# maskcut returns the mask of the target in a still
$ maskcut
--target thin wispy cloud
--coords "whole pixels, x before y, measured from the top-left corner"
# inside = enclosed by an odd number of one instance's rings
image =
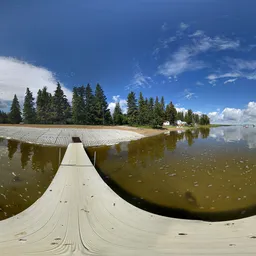
[[[200,30],[198,30],[192,34],[189,35],[189,37],[199,37],[204,35],[204,32]]]
[[[139,64],[137,63],[134,68],[134,74],[130,84],[127,86],[126,87],[127,90],[133,89],[144,88],[150,88],[154,82],[152,78],[149,76],[144,75],[141,69]]]
[[[207,76],[209,83],[215,83],[219,80],[225,78],[229,79],[225,81],[224,84],[235,81],[239,78],[244,78],[250,80],[256,80],[256,60],[249,60],[236,59],[226,58],[226,60],[224,63],[225,67],[227,67],[231,70],[228,72],[221,74],[219,72],[215,74],[211,74]]]
[[[174,42],[178,39],[177,38],[176,36],[172,36],[168,38],[163,40],[159,40],[160,44],[162,48],[168,48],[170,43]]]
[[[181,23],[176,31],[176,35],[174,36],[169,36],[168,38],[162,39],[163,38],[159,39],[158,40],[157,46],[154,49],[152,53],[153,56],[157,61],[159,53],[161,49],[165,49],[169,48],[169,45],[173,42],[174,42],[179,39],[183,37],[184,32],[189,25],[185,24],[186,23]],[[161,27],[162,31],[166,31],[169,30],[167,23],[165,21]]]
[[[256,44],[252,44],[248,46],[246,50],[249,52],[250,51],[254,49],[255,47],[256,49]]]
[[[207,67],[207,63],[203,62],[202,60],[198,59],[198,55],[205,53],[211,50],[213,51],[217,51],[232,50],[236,49],[240,46],[240,42],[238,40],[234,40],[223,37],[217,36],[213,38],[209,37],[202,33],[196,32],[202,36],[192,38],[191,43],[181,47],[175,52],[171,55],[170,59],[163,64],[158,67],[158,73],[167,76],[179,75],[185,72],[190,71],[198,70]]]
[[[189,100],[193,98],[196,98],[198,96],[194,95],[196,94],[192,92],[188,89],[185,89],[184,92],[184,97]]]
[[[201,86],[203,86],[205,84],[199,81],[198,82],[197,80],[196,85]]]
[[[153,56],[157,61],[158,57],[158,56],[160,49],[159,47],[157,47],[153,50],[152,54]]]
[[[184,31],[185,30],[189,27],[189,25],[183,22],[181,22],[179,26],[180,29]]]
[[[161,27],[161,30],[164,31],[168,30],[168,26],[166,22],[164,22]]]
[[[212,74],[207,76],[207,79],[212,80],[216,80],[222,78],[236,78],[240,77],[240,74],[238,73],[224,73],[226,74],[222,74],[216,75],[218,74]]]
[[[224,82],[224,84],[230,83],[234,83],[237,79],[237,78],[233,79],[229,79]]]

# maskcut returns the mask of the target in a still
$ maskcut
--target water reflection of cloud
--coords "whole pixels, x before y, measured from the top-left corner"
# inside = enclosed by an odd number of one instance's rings
[[[238,126],[236,127],[220,127],[211,129],[210,133],[210,137],[215,139],[218,140],[222,139],[223,140],[226,142],[245,141],[250,149],[255,148],[256,148],[256,128],[251,127],[247,128],[241,127],[242,126]]]

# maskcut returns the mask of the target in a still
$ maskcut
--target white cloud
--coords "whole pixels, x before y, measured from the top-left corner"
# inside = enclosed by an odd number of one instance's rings
[[[113,114],[115,107],[117,102],[119,102],[122,112],[125,114],[127,113],[127,101],[125,99],[121,99],[120,96],[121,95],[117,95],[112,97],[113,101],[114,102],[110,102],[108,106],[108,107],[110,110],[111,114]]]
[[[211,123],[216,123],[233,124],[252,123],[256,123],[256,102],[249,102],[245,109],[233,108],[225,108],[221,113],[220,110],[213,112],[207,113],[211,120]]]
[[[229,121],[233,121],[240,122],[241,120],[242,114],[243,116],[243,111],[241,109],[229,108],[225,108],[222,113],[223,115],[223,119]]]
[[[154,83],[152,78],[149,76],[144,75],[141,69],[139,64],[137,63],[135,66],[135,70],[133,78],[131,82],[127,87],[126,85],[126,89],[130,89],[147,88],[145,87],[150,88],[152,84],[153,83]]]
[[[181,112],[186,113],[188,110],[182,107],[176,107],[177,112]]]
[[[230,68],[234,70],[244,71],[245,70],[249,71],[251,70],[255,70],[256,68],[256,60],[249,60],[235,59],[227,58],[227,62]]]
[[[196,98],[198,96],[194,95],[196,94],[187,89],[184,90],[184,94],[185,96],[184,97],[189,100],[193,98]]]
[[[188,36],[191,37],[199,37],[204,35],[204,32],[200,30],[197,30],[197,31],[190,35]]]
[[[242,140],[246,142],[249,148],[256,148],[256,129],[245,129],[242,127],[220,127],[217,129],[211,129],[210,131],[210,135],[212,138],[216,138],[218,140],[223,140],[227,142],[239,141]],[[247,136],[249,135],[249,132],[251,136]]]
[[[237,78],[233,79],[229,79],[224,82],[224,84],[230,83],[234,83],[237,79]]]
[[[246,50],[249,52],[250,51],[256,47],[256,44],[252,44],[248,46]]]
[[[8,107],[8,106],[7,102],[0,99],[0,109],[3,109]]]
[[[170,76],[179,75],[185,72],[190,71],[199,70],[208,66],[202,61],[197,59],[197,56],[210,50],[221,51],[231,49],[233,50],[238,48],[240,46],[240,42],[237,39],[236,41],[223,37],[217,36],[213,38],[206,36],[204,33],[196,31],[196,35],[201,35],[193,38],[190,44],[181,47],[175,52],[171,55],[169,60],[168,60],[163,64],[158,67],[158,73],[166,76]]]
[[[203,114],[201,111],[196,111],[192,113],[196,114],[200,115],[199,116]]]
[[[25,92],[28,86],[33,93],[33,96],[36,97],[38,90],[44,88],[42,87],[47,86],[49,92],[53,93],[56,88],[57,80],[54,73],[42,67],[38,67],[28,63],[13,58],[7,57],[0,57],[0,100],[5,103],[12,100],[15,93],[17,96],[21,103],[24,99]],[[72,96],[72,92],[68,89],[64,87],[62,87],[68,99],[71,100]]]
[[[189,26],[189,25],[183,22],[182,23],[181,22],[179,26],[181,30],[186,30]]]
[[[188,47],[183,47],[173,54],[171,60],[168,61],[158,67],[158,73],[168,77],[172,76],[176,76],[187,71],[189,71],[201,69],[205,67],[205,64],[201,61],[192,59],[193,53]]]
[[[244,111],[244,118],[247,120],[251,120],[249,119],[256,120],[256,102],[249,102],[247,107]]]
[[[160,51],[160,49],[161,48],[157,47],[153,50],[152,54],[153,56],[156,60],[158,59],[158,55]]]
[[[211,123],[217,123],[222,121],[223,120],[223,116],[221,116],[219,112],[210,112],[209,114],[208,112],[208,116],[210,119]]]
[[[222,74],[212,74],[207,76],[208,81],[213,80],[216,82],[216,80],[224,78],[229,78],[229,80],[225,81],[224,84],[230,82],[234,82],[238,78],[244,78],[250,80],[256,80],[256,60],[248,60],[226,58],[225,66],[229,67],[230,71],[226,73]]]
[[[201,86],[203,86],[205,84],[199,81],[198,82],[197,80],[196,85]]]
[[[220,78],[235,78],[240,77],[240,74],[236,73],[227,73],[219,75],[215,74],[212,74],[208,76],[207,75],[207,79],[212,80],[216,80]]]
[[[176,36],[172,36],[168,38],[163,40],[159,40],[160,44],[162,48],[168,48],[170,43],[174,42],[178,39],[177,38]]]
[[[168,26],[166,22],[164,22],[161,27],[162,30],[164,31],[168,30]]]
[[[218,81],[214,80],[211,80],[207,82],[209,82],[209,84],[211,84],[212,86],[216,86],[216,82]]]
[[[220,37],[218,36],[210,40],[212,42],[213,46],[214,47],[219,50],[236,49],[240,46],[240,41],[238,40],[234,41],[230,39],[224,37]]]

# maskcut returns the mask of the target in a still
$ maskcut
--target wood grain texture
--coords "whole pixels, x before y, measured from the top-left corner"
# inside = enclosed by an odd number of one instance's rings
[[[170,218],[160,216],[146,212],[131,205],[118,196],[106,185],[92,165],[83,148],[82,142],[69,145],[61,165],[50,186],[40,199],[35,202],[32,206],[23,212],[13,217],[0,222],[0,255],[103,255],[137,255],[141,256],[150,255],[256,255],[256,244],[255,217],[226,222],[218,222],[214,223]]]

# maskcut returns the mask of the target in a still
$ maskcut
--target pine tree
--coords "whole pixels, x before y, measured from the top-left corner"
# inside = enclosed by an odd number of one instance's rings
[[[151,97],[150,96],[148,103],[148,124],[152,125],[152,121],[154,117],[154,99]]]
[[[132,126],[132,125],[136,125],[138,121],[138,113],[137,100],[134,92],[130,92],[128,95],[127,100],[127,112],[128,124]]]
[[[41,90],[39,89],[37,97],[37,103],[36,101],[37,109],[36,107],[37,121],[40,123],[45,124],[52,123],[53,119],[53,101],[51,93],[47,92],[47,87],[45,87]]]
[[[2,111],[0,111],[0,123],[3,124],[7,124],[9,122],[7,113],[6,113]]]
[[[113,123],[116,125],[122,125],[123,120],[123,116],[121,108],[119,102],[117,102],[114,110],[113,117]]]
[[[184,113],[182,112],[177,112],[177,120],[185,121],[183,120],[185,120],[184,117]]]
[[[12,124],[17,124],[21,122],[22,120],[21,116],[20,105],[17,97],[15,93],[12,103],[9,115],[9,119]]]
[[[25,97],[24,101],[23,112],[23,117],[24,123],[31,124],[35,123],[36,121],[36,113],[34,105],[34,99],[31,91],[27,88]]]
[[[185,120],[189,126],[191,123],[192,125],[193,119],[192,120],[193,113],[191,109],[189,109],[186,114],[185,116]]]
[[[111,116],[110,111],[108,108],[107,99],[105,95],[103,90],[99,84],[96,85],[95,94],[95,124],[102,125],[107,125],[112,124],[112,120]]]
[[[164,114],[165,110],[165,103],[163,95],[161,98],[160,106],[161,104],[161,109]]]
[[[53,120],[56,124],[57,123],[63,124],[67,122],[67,120],[70,116],[70,114],[71,108],[65,95],[61,87],[60,83],[57,83],[57,87],[56,89],[52,101],[53,99]]]
[[[79,86],[81,87],[75,87],[73,88],[72,105],[72,119],[74,124],[84,124],[86,123],[86,119],[85,102],[85,87],[83,86]]]
[[[154,114],[153,117],[152,126],[153,128],[157,128],[162,127],[162,126],[164,119],[164,114],[162,110],[161,103],[160,104],[157,96],[155,101],[154,108],[154,112],[153,110]]]
[[[145,125],[146,121],[146,105],[141,91],[140,94],[138,104],[138,124],[141,125]]]
[[[72,120],[74,124],[78,124],[79,122],[79,107],[78,102],[79,104],[78,96],[79,98],[77,88],[78,87],[74,87],[73,89],[72,102]]]
[[[94,124],[95,122],[95,99],[90,84],[87,84],[86,88],[85,89],[85,120],[85,124]]]
[[[201,116],[199,122],[200,125],[209,125],[210,124],[210,120],[208,116],[204,114],[202,115]]]
[[[169,105],[170,111],[169,119],[170,123],[170,124],[174,125],[177,120],[177,111],[173,103],[171,101]]]
[[[170,123],[170,115],[171,115],[170,111],[170,107],[169,103],[166,107],[165,114],[165,121],[169,121]]]
[[[150,115],[149,110],[150,112],[149,107],[149,102],[147,98],[145,98],[144,105],[144,113],[145,111],[144,116],[144,123],[145,125],[149,125],[150,123]]]
[[[199,124],[199,122],[200,118],[198,114],[193,114],[193,122],[197,124]]]

